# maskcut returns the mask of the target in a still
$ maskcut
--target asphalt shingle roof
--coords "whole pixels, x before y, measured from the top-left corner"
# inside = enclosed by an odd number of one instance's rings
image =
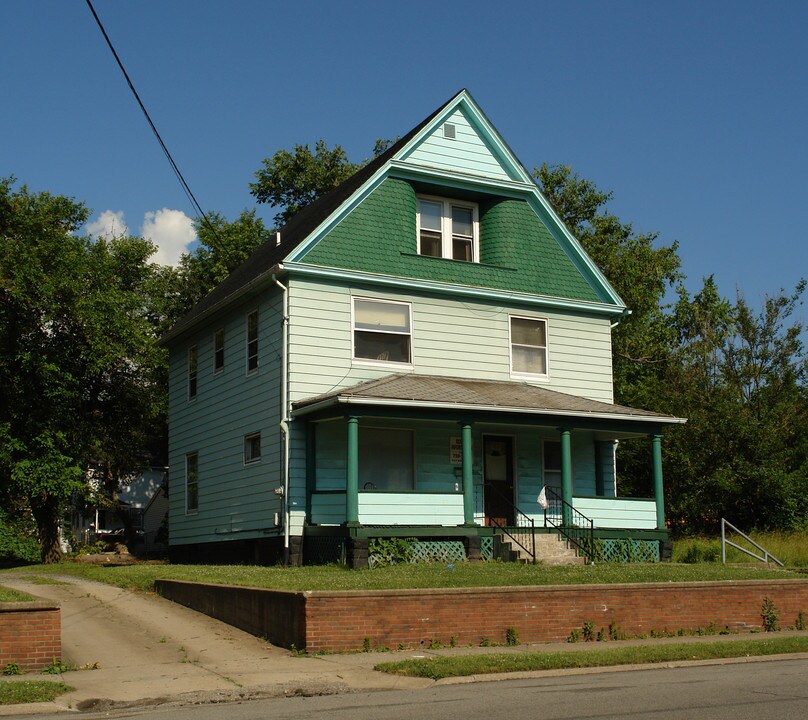
[[[593,400],[552,390],[522,382],[466,379],[453,377],[404,374],[394,374],[296,402],[293,408],[300,410],[323,403],[353,401],[408,401],[437,408],[444,406],[462,406],[470,408],[507,410],[556,415],[589,416],[603,418],[609,417],[674,424],[684,422],[682,419],[645,410]]]

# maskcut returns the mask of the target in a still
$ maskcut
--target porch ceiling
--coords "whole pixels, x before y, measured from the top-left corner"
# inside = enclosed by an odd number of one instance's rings
[[[507,413],[614,421],[665,424],[683,424],[685,419],[630,407],[596,401],[520,382],[463,379],[454,377],[405,374],[393,374],[388,376],[299,401],[293,404],[294,414],[299,416],[343,405],[373,406],[421,409]]]

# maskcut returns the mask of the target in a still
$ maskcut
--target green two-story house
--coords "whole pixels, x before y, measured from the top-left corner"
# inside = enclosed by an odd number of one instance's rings
[[[528,173],[465,89],[337,188],[302,210],[172,329],[164,339],[170,350],[170,554],[177,562],[318,562],[343,560],[362,567],[375,538],[416,538],[415,555],[455,559],[489,557],[503,542],[529,556],[538,552],[530,534],[561,533],[574,541],[589,534],[599,538],[601,551],[617,539],[633,543],[642,557],[657,558],[665,530],[661,451],[662,428],[683,420],[613,403],[610,329],[628,312],[621,299],[557,216]],[[645,436],[652,449],[653,499],[617,498],[614,451],[619,439]]]

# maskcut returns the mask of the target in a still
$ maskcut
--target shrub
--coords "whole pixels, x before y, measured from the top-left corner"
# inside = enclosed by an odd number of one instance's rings
[[[39,544],[33,534],[33,528],[26,527],[24,523],[10,519],[4,511],[0,509],[0,567],[11,567],[20,565],[41,563],[41,556]]]

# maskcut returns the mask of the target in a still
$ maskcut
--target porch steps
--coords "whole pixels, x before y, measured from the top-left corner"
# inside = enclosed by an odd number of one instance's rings
[[[554,566],[567,565],[582,565],[586,564],[586,558],[578,555],[575,549],[557,533],[537,533],[535,537],[535,543],[536,561],[541,564]],[[520,562],[531,562],[532,558],[529,552],[518,544],[509,540],[507,535],[501,535],[501,555],[502,559]],[[520,536],[520,542],[527,544],[532,541],[528,536]]]

